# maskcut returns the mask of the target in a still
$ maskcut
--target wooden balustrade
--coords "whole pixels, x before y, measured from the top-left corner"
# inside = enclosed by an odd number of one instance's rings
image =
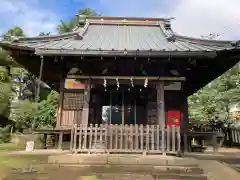
[[[232,143],[236,145],[240,145],[240,129],[234,128],[232,128],[231,131]],[[229,134],[227,134],[227,137],[229,141]]]
[[[139,125],[114,125],[110,124],[102,125],[95,125],[91,124],[89,125],[80,125],[78,128],[76,124],[73,128],[72,127],[70,148],[72,152],[78,153],[82,152],[89,153],[103,152],[101,153],[144,153],[142,154],[150,153],[154,154],[165,153],[177,153],[180,149],[180,127],[162,128],[158,125],[145,125],[147,126]]]

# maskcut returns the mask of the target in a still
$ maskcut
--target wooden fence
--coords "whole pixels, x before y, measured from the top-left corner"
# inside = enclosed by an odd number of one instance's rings
[[[145,125],[147,126],[139,125],[95,125],[91,124],[89,125],[80,125],[78,128],[75,124],[71,132],[71,139],[70,148],[72,152],[79,153],[93,153],[97,152],[108,153],[142,153],[144,154],[149,153],[153,154],[168,153],[176,153],[180,151],[180,127],[162,128],[158,125]]]
[[[240,129],[238,128],[231,128],[229,133],[228,131],[226,134],[225,141],[227,142],[225,142],[228,146],[229,144],[229,140],[231,144],[231,146],[234,145],[240,146]]]

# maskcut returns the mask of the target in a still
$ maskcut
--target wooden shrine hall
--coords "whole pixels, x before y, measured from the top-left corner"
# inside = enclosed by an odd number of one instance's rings
[[[186,147],[188,142],[183,138],[188,131],[188,108],[187,97],[197,91],[211,81],[216,78],[236,64],[239,60],[240,55],[239,42],[209,40],[199,39],[177,35],[172,31],[170,19],[156,18],[112,17],[81,17],[78,25],[73,32],[49,36],[16,38],[13,42],[2,41],[0,45],[9,52],[16,61],[60,93],[59,107],[57,117],[57,124],[53,131],[58,131],[60,135],[59,141],[60,143],[64,132],[71,132],[70,149],[74,152],[92,152],[101,151],[109,153],[115,152],[122,153],[178,153],[182,144]]]

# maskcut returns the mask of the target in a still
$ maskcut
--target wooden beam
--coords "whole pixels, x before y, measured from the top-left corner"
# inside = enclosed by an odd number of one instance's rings
[[[187,79],[184,77],[166,77],[150,76],[90,76],[74,75],[67,75],[67,78],[72,79],[105,79],[103,78],[108,79],[115,79],[124,80],[128,80],[132,77],[133,80],[145,80],[147,78],[149,80],[153,80],[170,81],[184,81]]]

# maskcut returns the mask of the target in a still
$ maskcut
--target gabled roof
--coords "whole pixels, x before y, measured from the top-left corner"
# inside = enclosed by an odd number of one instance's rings
[[[93,55],[112,56],[110,55],[119,56],[148,56],[181,55],[198,55],[202,55],[202,51],[206,55],[214,55],[213,53],[220,50],[233,49],[235,48],[234,44],[230,41],[220,41],[199,39],[176,35],[171,28],[170,19],[154,18],[138,18],[116,17],[91,17],[86,19],[85,26],[77,28],[72,32],[53,36],[47,36],[27,38],[21,38],[11,42],[1,42],[0,45],[4,47],[8,47],[26,50],[31,50],[40,55]]]

